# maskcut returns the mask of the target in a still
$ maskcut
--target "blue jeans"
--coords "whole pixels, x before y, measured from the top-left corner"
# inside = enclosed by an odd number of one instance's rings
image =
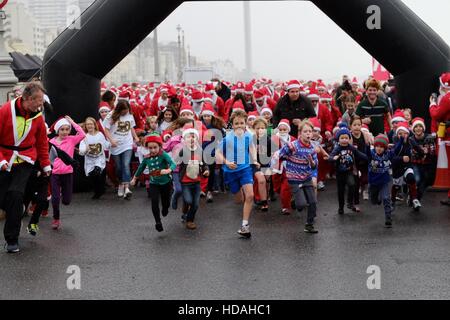
[[[132,150],[128,150],[118,155],[112,155],[115,164],[116,174],[118,179],[123,183],[129,183],[131,180],[131,175],[130,166],[132,154]]]
[[[374,205],[378,205],[376,204],[382,203],[384,207],[385,217],[387,218],[391,218],[392,210],[391,193],[391,189],[392,181],[388,183],[385,183],[387,184],[376,186],[378,185],[369,185],[369,191],[371,202]]]
[[[200,200],[200,194],[201,190],[200,183],[195,183],[191,184],[182,184],[183,199],[184,199],[185,204],[189,207],[186,220],[188,222],[193,222],[195,217],[195,215],[198,209]]]
[[[173,192],[171,201],[172,205],[172,209],[176,210],[177,209],[178,199],[182,194],[182,188],[181,183],[179,177],[179,172],[174,172],[172,173],[173,183]]]

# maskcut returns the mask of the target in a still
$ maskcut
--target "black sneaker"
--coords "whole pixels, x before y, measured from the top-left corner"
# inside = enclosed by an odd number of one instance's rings
[[[339,210],[338,208],[338,213],[339,215],[343,215],[344,213],[344,209],[340,208]]]
[[[185,223],[187,218],[187,214],[182,214],[181,217],[182,223]]]
[[[167,210],[163,210],[162,212],[162,216],[165,217],[168,215],[168,208]]]
[[[291,209],[295,210],[296,208],[295,200],[291,200]]]
[[[16,253],[20,252],[20,249],[18,243],[12,244],[10,244],[6,243],[5,246],[5,251],[8,253]]]
[[[314,229],[314,225],[312,224],[306,224],[304,230],[305,233],[309,233],[314,234],[318,233],[318,230]]]
[[[392,228],[392,219],[390,218],[386,218],[385,223],[385,227],[388,228]]]
[[[161,221],[160,223],[156,223],[155,226],[155,227],[158,232],[162,232],[163,231],[163,227]]]

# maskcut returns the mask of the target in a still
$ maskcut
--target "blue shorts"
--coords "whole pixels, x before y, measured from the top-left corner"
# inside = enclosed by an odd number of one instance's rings
[[[243,169],[236,172],[224,172],[224,181],[229,187],[231,192],[234,194],[238,193],[240,191],[241,187],[247,184],[252,184],[254,183],[253,176],[253,171],[252,167],[248,167],[248,168]]]

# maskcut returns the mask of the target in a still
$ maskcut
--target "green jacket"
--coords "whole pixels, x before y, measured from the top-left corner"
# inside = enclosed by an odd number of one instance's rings
[[[172,159],[169,154],[163,151],[161,154],[155,157],[144,158],[138,169],[135,174],[135,177],[139,177],[147,166],[150,172],[150,183],[153,184],[163,185],[168,183],[172,180],[170,175],[160,175],[159,172],[164,169],[168,169],[175,170],[176,166],[175,162]]]

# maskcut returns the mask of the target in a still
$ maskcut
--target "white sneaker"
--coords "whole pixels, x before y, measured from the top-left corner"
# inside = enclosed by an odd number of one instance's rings
[[[245,225],[247,226],[240,226],[242,227],[238,230],[238,234],[239,234],[244,237],[246,238],[250,238],[251,237],[251,233],[250,230],[249,225]]]
[[[118,190],[118,197],[123,197],[124,195],[124,185],[120,184],[122,185],[119,185]]]
[[[128,189],[130,188],[126,187],[124,193],[124,198],[126,199],[130,199],[132,195],[132,192]]]
[[[318,190],[321,191],[325,189],[325,185],[323,181],[319,181],[317,187]]]
[[[413,208],[416,212],[417,211],[421,208],[421,204],[419,200],[418,199],[414,199],[412,202],[413,206]]]
[[[369,200],[369,194],[367,190],[364,190],[363,193],[363,199],[365,200]]]

